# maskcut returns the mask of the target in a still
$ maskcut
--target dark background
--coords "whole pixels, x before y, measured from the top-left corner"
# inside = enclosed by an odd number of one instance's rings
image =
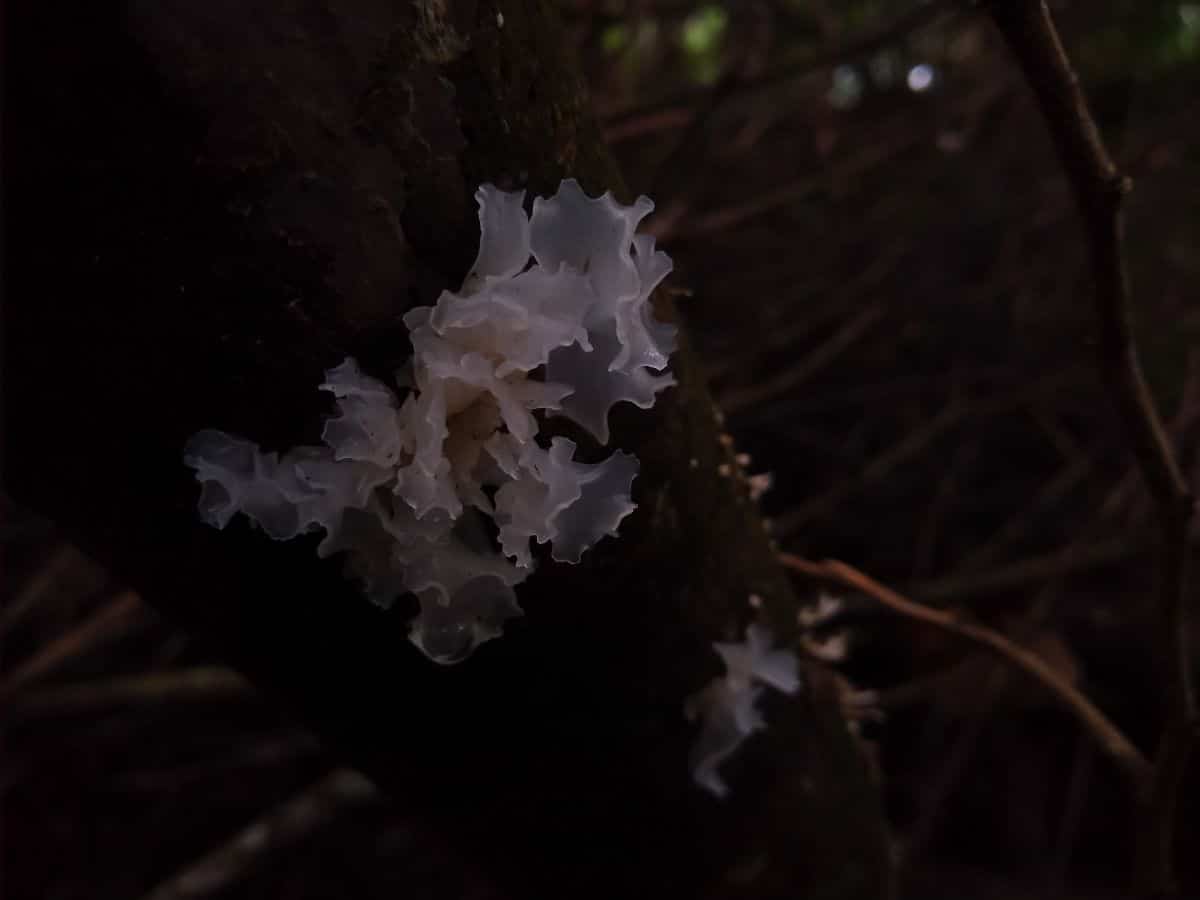
[[[677,262],[672,284],[736,443],[776,484],[760,501],[781,548],[812,557],[836,556],[930,604],[966,609],[1036,648],[1144,747],[1152,745],[1161,712],[1152,631],[1155,534],[1148,500],[1095,364],[1090,287],[1082,234],[1071,197],[1026,86],[985,15],[957,6],[916,7],[896,2],[563,2],[562,10],[606,133],[631,186],[657,201],[651,227]],[[173,628],[57,536],[52,524],[7,503],[0,535],[0,698],[4,727],[0,769],[0,889],[11,898],[250,897],[494,897],[496,891],[424,823],[380,797],[196,640]],[[858,689],[876,691],[879,714],[857,724],[887,802],[905,897],[1119,897],[1131,859],[1132,802],[1113,767],[1041,691],[947,638],[889,616],[852,596],[822,635],[847,640],[842,672]],[[1111,151],[1136,184],[1127,207],[1127,242],[1142,359],[1194,488],[1200,476],[1200,4],[1155,2],[1057,5],[1053,9]],[[1181,797],[1180,860],[1186,883],[1200,892],[1200,873],[1186,848],[1200,845],[1200,781],[1194,771]]]

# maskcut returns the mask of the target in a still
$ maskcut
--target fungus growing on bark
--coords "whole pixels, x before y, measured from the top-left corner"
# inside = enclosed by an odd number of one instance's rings
[[[444,291],[433,306],[414,309],[404,316],[415,351],[408,368],[393,386],[364,374],[350,357],[327,372],[321,389],[332,393],[338,411],[325,422],[321,446],[299,446],[284,453],[264,452],[250,440],[213,430],[201,430],[188,441],[183,457],[203,486],[198,508],[203,521],[222,529],[239,511],[276,541],[323,530],[318,555],[346,554],[348,573],[361,581],[370,600],[386,607],[403,593],[415,593],[421,605],[410,631],[411,641],[437,663],[459,662],[481,643],[501,634],[504,620],[522,614],[514,590],[535,568],[530,541],[549,545],[553,560],[574,563],[634,510],[630,488],[639,468],[637,458],[618,449],[596,465],[575,460],[576,443],[540,433],[540,415],[570,417],[603,444],[609,443],[608,412],[620,401],[646,408],[675,380],[665,370],[675,343],[675,327],[654,320],[649,296],[671,269],[671,259],[635,229],[654,206],[646,197],[622,206],[609,195],[589,198],[574,180],[565,180],[553,197],[534,199],[532,216],[525,214],[524,192],[508,193],[486,184],[476,192],[481,230],[480,250],[460,292]]]

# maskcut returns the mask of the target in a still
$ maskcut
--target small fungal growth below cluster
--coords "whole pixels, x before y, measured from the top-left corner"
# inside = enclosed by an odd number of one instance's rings
[[[478,644],[500,635],[504,621],[521,613],[514,590],[535,568],[530,542],[549,543],[552,559],[573,564],[632,511],[631,486],[639,467],[637,458],[618,450],[596,465],[575,461],[575,442],[542,436],[535,413],[567,416],[607,445],[609,410],[623,400],[647,409],[674,380],[665,370],[675,345],[675,329],[654,319],[648,298],[673,265],[649,237],[633,233],[654,206],[645,196],[625,207],[608,195],[590,199],[574,180],[565,180],[554,197],[534,199],[531,216],[524,211],[524,192],[508,193],[486,184],[476,192],[481,230],[480,252],[460,292],[443,292],[434,306],[413,309],[405,317],[415,353],[393,386],[364,374],[352,358],[329,370],[321,389],[333,395],[338,412],[325,422],[321,446],[296,447],[283,454],[264,452],[250,440],[207,429],[190,438],[183,457],[203,486],[198,508],[203,521],[222,529],[239,511],[276,541],[320,530],[319,556],[345,552],[348,574],[360,580],[369,599],[385,607],[405,592],[417,595],[421,610],[411,624],[410,639],[433,660],[447,664],[465,659]]]
[[[692,750],[691,769],[694,780],[703,788],[718,797],[725,797],[729,789],[717,770],[751,734],[764,728],[766,723],[756,704],[766,685],[787,694],[795,694],[800,685],[797,669],[797,657],[789,650],[771,650],[772,637],[769,630],[757,623],[747,627],[745,643],[714,643],[713,647],[725,664],[727,674],[713,680],[686,702],[685,711],[688,719],[701,719],[701,731]]]

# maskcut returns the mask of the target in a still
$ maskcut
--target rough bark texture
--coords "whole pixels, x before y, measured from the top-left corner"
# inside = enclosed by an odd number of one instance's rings
[[[766,617],[784,640],[794,632],[795,600],[740,485],[716,471],[726,459],[710,401],[685,348],[673,363],[680,382],[651,413],[624,409],[614,420],[617,443],[641,457],[637,513],[577,567],[547,565],[519,591],[528,615],[460,667],[432,666],[405,641],[407,609],[372,609],[334,563],[317,561],[311,540],[278,544],[240,524],[218,533],[196,519],[197,486],[179,458],[186,437],[205,426],[247,435],[274,449],[317,440],[325,404],[315,389],[323,370],[350,354],[384,378],[408,353],[400,314],[459,281],[478,241],[471,194],[481,180],[548,193],[569,173],[594,193],[621,183],[600,140],[547,1],[186,1],[120,4],[11,3],[8,13],[8,241],[3,422],[6,488],[20,501],[46,513],[165,612],[219,640],[233,661],[283,699],[395,797],[425,811],[495,872],[514,897],[880,897],[888,877],[879,801],[829,700],[810,695],[767,702],[768,730],[752,739],[729,768],[734,797],[720,804],[691,785],[686,760],[694,729],[682,717],[683,700],[720,670],[709,642],[737,636],[752,613],[747,595],[764,597]]]

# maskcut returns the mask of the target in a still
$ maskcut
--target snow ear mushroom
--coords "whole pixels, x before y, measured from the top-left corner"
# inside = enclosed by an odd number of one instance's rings
[[[616,529],[635,506],[630,495],[639,460],[618,449],[597,465],[576,461],[574,442],[541,434],[541,421],[547,414],[569,417],[607,446],[609,410],[622,401],[647,409],[674,380],[666,369],[677,338],[674,327],[654,320],[650,295],[672,268],[671,259],[635,228],[654,206],[645,196],[624,207],[607,194],[592,199],[570,178],[551,197],[534,199],[532,216],[525,212],[524,192],[505,192],[485,183],[476,193],[481,231],[478,255],[459,292],[444,291],[433,306],[414,308],[404,318],[415,350],[405,386],[370,378],[351,357],[329,370],[320,389],[333,395],[336,411],[325,423],[321,444],[268,453],[248,439],[206,428],[191,437],[182,457],[202,486],[198,512],[204,522],[221,529],[239,512],[275,540],[286,540],[307,532],[323,532],[318,555],[345,554],[347,574],[360,583],[368,599],[386,608],[405,592],[417,595],[421,611],[411,623],[410,640],[439,664],[459,662],[485,641],[501,636],[505,620],[522,614],[514,589],[535,570],[530,541],[549,545],[553,560],[577,564],[588,548]]]

